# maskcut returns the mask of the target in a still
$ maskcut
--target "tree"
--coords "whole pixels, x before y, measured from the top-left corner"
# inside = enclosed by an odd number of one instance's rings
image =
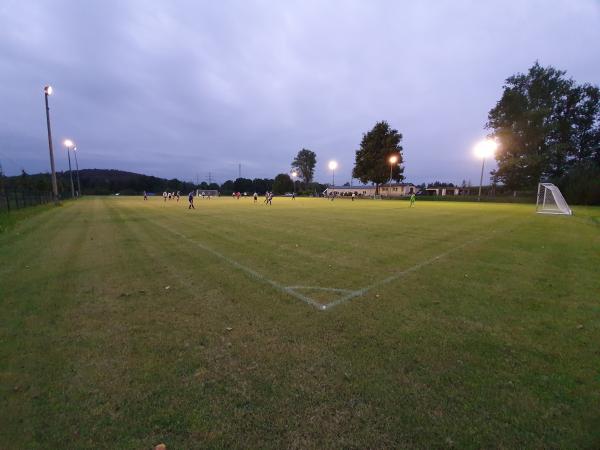
[[[278,174],[275,178],[273,184],[273,192],[276,194],[282,194],[293,191],[293,184],[291,178],[288,174]]]
[[[271,191],[273,186],[273,182],[275,182],[271,179],[267,179],[255,178],[252,183],[253,187],[253,191],[256,192],[261,195],[268,191]]]
[[[400,143],[403,135],[396,130],[391,128],[386,121],[382,121],[375,124],[372,130],[364,134],[360,145],[360,149],[356,151],[355,164],[353,171],[353,177],[358,179],[363,183],[373,182],[376,186],[376,192],[379,193],[379,185],[388,181],[390,176],[390,164],[389,160],[391,156],[397,156],[397,161],[392,167],[392,179],[398,181],[402,181],[404,169],[402,165],[403,159],[402,153],[403,149]]]
[[[220,188],[220,192],[225,195],[231,195],[234,191],[235,193],[234,181],[230,180],[227,180],[222,184]]]
[[[234,182],[234,189],[236,192],[240,192],[242,193],[247,192],[251,192],[253,189],[253,183],[251,179],[243,178],[237,178]]]
[[[4,188],[5,184],[4,180],[5,176],[3,172],[3,169],[1,163],[0,164],[0,194],[4,193]]]
[[[432,183],[430,183],[426,186],[435,188],[440,187],[455,187],[455,185],[453,183],[449,182],[445,182],[437,181],[437,180]]]
[[[600,205],[600,165],[591,161],[577,163],[571,168],[567,174],[555,181],[559,187],[569,203],[585,204],[590,205]]]
[[[600,163],[600,89],[589,84],[578,85],[562,71],[549,66],[543,68],[537,61],[526,74],[516,74],[506,79],[501,98],[488,114],[487,127],[500,143],[496,156],[498,169],[492,173],[493,180],[503,183],[512,189],[533,188],[540,180],[561,178],[573,165],[594,159]]]
[[[314,171],[316,164],[316,154],[310,150],[302,148],[304,149],[300,150],[295,158],[292,162],[292,168],[298,171],[301,177],[307,185],[312,181],[314,175]]]

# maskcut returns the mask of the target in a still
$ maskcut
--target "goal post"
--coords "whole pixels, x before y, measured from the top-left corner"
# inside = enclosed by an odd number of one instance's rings
[[[544,214],[572,215],[572,211],[558,188],[553,183],[539,183],[538,188],[536,206],[536,212]]]

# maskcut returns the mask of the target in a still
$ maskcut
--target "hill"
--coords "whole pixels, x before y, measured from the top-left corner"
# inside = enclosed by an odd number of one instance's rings
[[[120,170],[108,169],[81,169],[79,173],[81,188],[84,195],[105,195],[118,193],[125,194],[140,194],[144,191],[151,192],[176,191],[186,192],[195,189],[195,184],[177,179],[168,179]],[[28,174],[24,171],[20,176],[3,177],[2,182],[5,188],[9,190],[13,189],[43,191],[51,191],[51,179],[49,173]],[[69,172],[57,172],[58,187],[62,197],[70,197],[70,181]],[[74,173],[74,184],[77,191],[77,180]]]

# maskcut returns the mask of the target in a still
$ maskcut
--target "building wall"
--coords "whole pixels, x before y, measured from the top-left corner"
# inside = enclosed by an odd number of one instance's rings
[[[460,188],[456,187],[448,187],[444,188],[427,188],[425,192],[429,195],[444,196],[451,196],[460,195]]]
[[[356,192],[358,196],[369,197],[374,196],[376,192],[376,188],[371,186],[366,187],[344,187],[326,188],[326,195],[333,191],[335,195],[350,195],[354,192]],[[413,192],[416,193],[419,189],[415,186],[410,185],[408,186],[391,185],[391,194],[388,186],[380,186],[379,191],[379,195],[386,197],[389,195],[395,197],[410,196]]]

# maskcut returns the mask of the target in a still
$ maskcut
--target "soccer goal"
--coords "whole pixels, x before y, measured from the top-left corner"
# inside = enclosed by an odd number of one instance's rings
[[[553,214],[572,215],[572,211],[569,207],[559,189],[553,183],[540,183],[538,186],[537,200],[536,205],[536,213]]]

